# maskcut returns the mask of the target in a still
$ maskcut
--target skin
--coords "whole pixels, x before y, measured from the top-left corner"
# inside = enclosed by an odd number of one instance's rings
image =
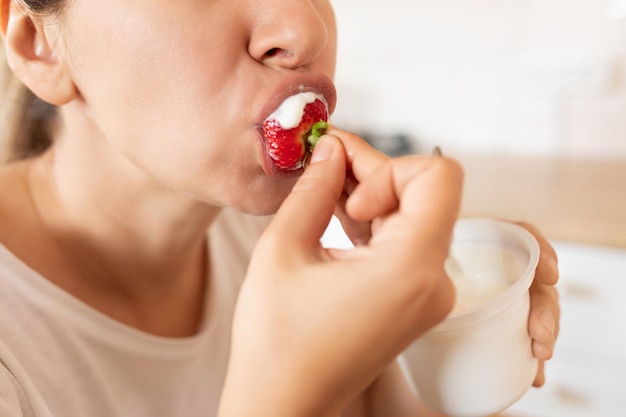
[[[61,120],[53,148],[40,157],[0,168],[0,241],[15,254],[60,287],[118,321],[160,336],[179,337],[195,334],[203,306],[201,297],[207,265],[205,232],[222,207],[229,206],[253,214],[270,214],[281,208],[255,252],[235,318],[233,354],[220,411],[221,417],[249,415],[317,415],[430,415],[409,392],[393,359],[408,343],[444,317],[452,304],[453,292],[442,266],[461,195],[462,173],[456,162],[443,158],[410,157],[392,160],[372,149],[358,137],[333,127],[317,146],[310,168],[299,178],[274,175],[266,168],[257,126],[279,101],[302,84],[316,89],[334,76],[337,30],[329,1],[277,0],[257,1],[73,0],[63,18],[30,16],[9,0],[1,0],[2,30],[8,61],[15,74],[39,97],[61,107]],[[535,385],[543,384],[543,362],[551,357],[558,332],[559,310],[555,286],[558,276],[554,251],[537,231],[526,225],[540,240],[542,256],[532,290],[529,325],[535,356],[543,360]],[[370,278],[354,282],[364,299],[380,298],[375,310],[380,324],[337,346],[341,329],[323,325],[317,301],[334,288],[328,301],[355,328],[366,329],[372,320],[348,294],[350,280],[311,289],[311,277],[344,277],[349,275]],[[259,310],[269,317],[293,317],[292,327],[305,322],[320,331],[306,334],[327,342],[290,347],[293,360],[276,371],[274,383],[282,386],[280,402],[263,392],[268,376],[254,373],[256,363],[278,363],[287,335],[277,331],[277,321],[258,322]],[[403,256],[402,246],[388,254],[387,243],[398,241],[417,246],[435,274],[418,273],[411,285],[384,292],[381,279],[393,267],[401,277],[418,270],[415,257]],[[324,251],[317,242],[332,212],[338,214],[360,248],[350,254]],[[408,308],[424,320],[398,323],[397,317]],[[277,294],[270,284],[287,278],[290,291]],[[374,339],[390,341],[373,355],[369,347]],[[307,363],[326,364],[303,375],[297,372]],[[303,210],[311,214],[309,222],[300,222]],[[251,410],[240,410],[242,394]],[[246,346],[257,346],[262,355],[247,351]],[[356,178],[344,178],[348,167]]]

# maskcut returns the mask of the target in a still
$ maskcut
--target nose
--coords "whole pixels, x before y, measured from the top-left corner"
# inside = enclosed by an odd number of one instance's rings
[[[251,56],[258,61],[266,65],[292,69],[303,67],[312,62],[319,56],[326,46],[329,40],[329,30],[334,21],[329,21],[328,13],[319,6],[322,2],[318,0],[269,0],[257,3],[258,13],[248,48]]]

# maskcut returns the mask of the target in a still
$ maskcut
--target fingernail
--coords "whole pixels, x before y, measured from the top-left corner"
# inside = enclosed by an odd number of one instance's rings
[[[552,334],[554,334],[555,326],[555,320],[554,316],[551,312],[547,311],[545,311],[540,314],[539,319],[546,329]]]
[[[313,153],[311,157],[310,164],[312,164],[323,161],[329,158],[332,153],[334,148],[334,144],[331,140],[324,136],[322,136],[319,140],[315,146]]]

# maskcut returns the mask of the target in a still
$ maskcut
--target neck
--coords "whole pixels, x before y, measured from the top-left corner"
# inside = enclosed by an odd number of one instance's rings
[[[53,149],[32,164],[29,175],[30,190],[41,224],[62,262],[56,283],[88,303],[119,320],[153,333],[178,336],[191,333],[200,319],[206,274],[206,231],[218,213],[218,209],[159,183],[110,147],[104,137],[92,134],[95,130],[87,121],[64,127]],[[181,312],[177,319],[172,311]]]

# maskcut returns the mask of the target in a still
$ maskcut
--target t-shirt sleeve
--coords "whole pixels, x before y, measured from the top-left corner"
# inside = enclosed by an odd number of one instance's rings
[[[0,363],[0,416],[5,417],[31,417],[34,415],[32,412],[29,401],[22,387],[12,374]]]

